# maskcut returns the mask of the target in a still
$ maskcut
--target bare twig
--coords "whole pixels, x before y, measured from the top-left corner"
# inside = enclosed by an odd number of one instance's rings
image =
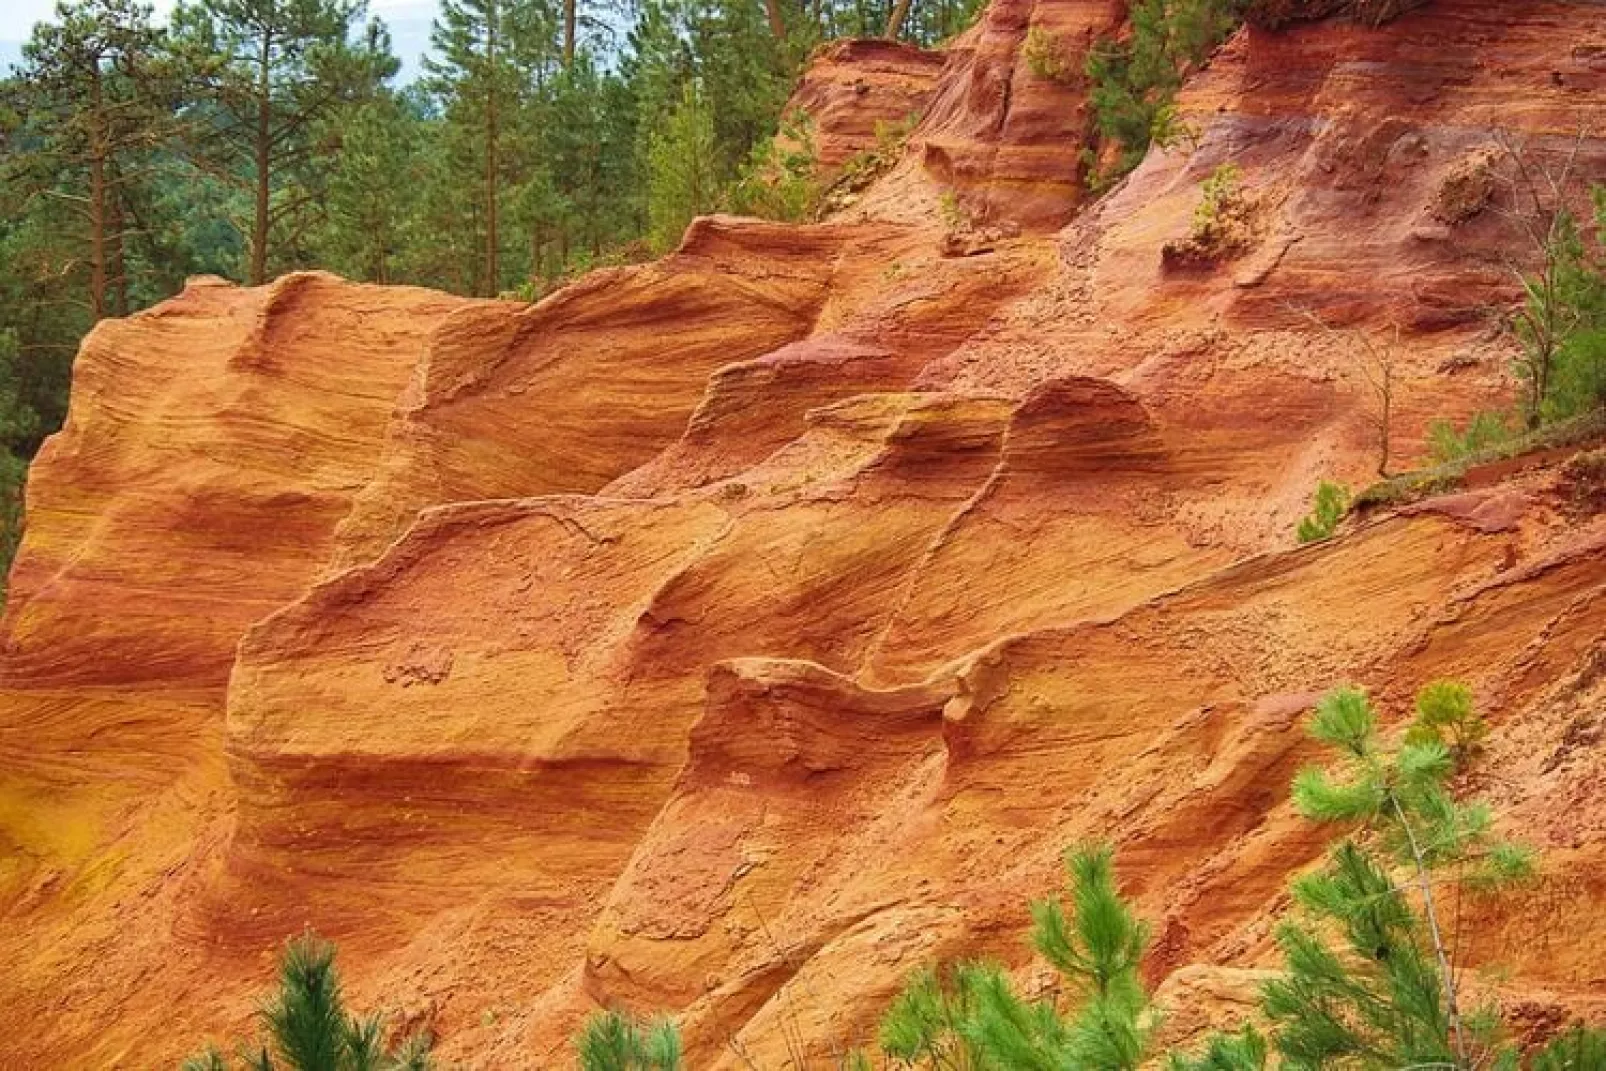
[[[1358,329],[1341,330],[1333,327],[1312,311],[1291,304],[1286,307],[1334,338],[1348,338],[1358,341],[1365,350],[1366,359],[1357,362],[1360,373],[1375,399],[1375,409],[1367,418],[1375,434],[1378,454],[1377,475],[1388,479],[1391,458],[1392,420],[1394,405],[1396,355],[1399,349],[1401,329],[1397,321],[1391,323],[1393,339],[1385,349],[1377,346],[1365,332]]]

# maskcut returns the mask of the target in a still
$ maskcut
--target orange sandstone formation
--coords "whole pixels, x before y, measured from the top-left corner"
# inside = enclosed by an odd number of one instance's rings
[[[935,956],[994,954],[1043,985],[1024,948],[1025,901],[1056,886],[1061,848],[1084,836],[1117,841],[1123,879],[1159,937],[1145,969],[1171,1005],[1174,1036],[1243,1012],[1291,875],[1322,847],[1285,801],[1312,695],[1344,680],[1365,683],[1395,713],[1431,677],[1469,680],[1494,727],[1477,785],[1547,862],[1526,904],[1480,908],[1470,959],[1520,993],[1534,1022],[1606,1010],[1606,818],[1597,722],[1606,699],[1606,527],[1599,490],[1562,456],[1472,473],[1468,490],[1355,520],[1331,543],[1295,549],[1290,533],[1319,477],[1364,483],[1377,465],[1374,406],[1353,332],[1371,332],[1394,361],[1393,456],[1416,458],[1427,422],[1502,401],[1509,344],[1486,331],[1481,310],[1511,296],[1502,258],[1521,250],[1496,204],[1443,216],[1445,191],[1505,130],[1552,154],[1606,119],[1599,83],[1606,14],[1574,3],[1439,1],[1375,31],[1337,21],[1239,33],[1180,100],[1201,144],[1154,154],[1118,189],[1085,205],[1075,164],[1088,135],[1084,88],[1035,78],[1019,54],[1028,26],[1048,26],[1069,48],[1111,28],[1111,4],[1001,0],[941,58],[862,42],[828,51],[798,96],[841,157],[873,130],[861,116],[926,102],[903,161],[834,220],[806,227],[708,218],[660,263],[598,273],[529,308],[299,274],[251,291],[204,279],[150,312],[99,327],[80,355],[70,420],[37,461],[0,656],[0,1031],[3,1067],[158,1066],[247,1023],[281,940],[309,925],[338,940],[354,999],[437,1031],[445,1057],[479,1067],[565,1067],[569,1033],[599,1003],[676,1013],[697,1068],[821,1066],[861,1041],[908,970]],[[1168,272],[1159,250],[1186,233],[1202,178],[1228,159],[1243,168],[1257,244],[1223,264]],[[1028,232],[945,257],[940,190]],[[1606,176],[1606,142],[1584,141],[1583,167]]]

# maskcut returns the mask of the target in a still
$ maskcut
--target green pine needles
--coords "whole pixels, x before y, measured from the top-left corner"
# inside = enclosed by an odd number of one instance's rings
[[[1079,982],[1087,989],[1085,1004],[1070,1028],[1067,1053],[1078,1063],[1105,1068],[1136,1068],[1146,1046],[1148,1001],[1139,976],[1139,966],[1149,938],[1148,927],[1138,919],[1116,890],[1112,848],[1106,844],[1073,848],[1065,857],[1070,876],[1073,916],[1068,922],[1058,901],[1045,899],[1032,905],[1033,942],[1038,952],[1068,978]]]
[[[1091,186],[1103,189],[1139,164],[1158,133],[1175,127],[1173,102],[1184,80],[1237,28],[1242,18],[1242,0],[1135,0],[1130,7],[1130,33],[1123,38],[1098,41],[1088,54],[1084,71],[1091,85],[1090,98],[1100,137],[1118,147],[1109,173],[1092,176]]]
[[[1384,746],[1374,705],[1363,691],[1349,686],[1329,693],[1316,705],[1309,732],[1339,756],[1331,767],[1307,767],[1293,781],[1293,803],[1305,818],[1348,827],[1321,868],[1293,882],[1294,914],[1277,931],[1284,969],[1263,987],[1260,1023],[1207,1037],[1197,1052],[1165,1054],[1167,1071],[1394,1071],[1413,1069],[1516,1071],[1520,1053],[1503,1035],[1498,1006],[1469,1007],[1458,981],[1456,911],[1446,911],[1446,896],[1495,892],[1533,872],[1529,852],[1496,837],[1487,805],[1458,799],[1450,786],[1459,766],[1474,757],[1485,730],[1465,684],[1437,680],[1417,694],[1417,718],[1398,747]],[[881,1021],[880,1047],[893,1066],[974,1071],[1052,1071],[1137,1068],[1150,1060],[1155,1019],[1138,970],[1148,942],[1148,929],[1117,892],[1110,847],[1075,848],[1066,858],[1072,884],[1068,909],[1056,900],[1033,904],[1033,939],[1037,951],[1077,988],[1081,1002],[1065,1014],[1051,1001],[1026,1001],[1015,994],[1003,969],[983,962],[917,971]],[[1606,1068],[1606,1033],[1579,1027],[1528,1056],[1528,1066],[1546,1071]]]
[[[948,973],[929,967],[915,973],[885,1016],[880,1031],[881,1050],[899,1065],[972,1071],[1050,1071],[1066,1068],[1132,1069],[1142,1061],[1152,1027],[1148,998],[1138,974],[1149,931],[1117,893],[1114,876],[1113,850],[1107,844],[1074,847],[1065,858],[1071,880],[1070,917],[1058,900],[1043,900],[1032,905],[1034,947],[1083,995],[1081,1007],[1067,1018],[1050,1000],[1026,1001],[1015,993],[1003,968],[987,963],[965,963]]]
[[[1269,1051],[1267,1039],[1252,1025],[1246,1025],[1236,1034],[1217,1033],[1209,1039],[1205,1051],[1195,1058],[1176,1052],[1168,1054],[1166,1065],[1168,1071],[1246,1071],[1263,1068],[1267,1062]]]
[[[683,1058],[681,1037],[674,1023],[665,1017],[646,1024],[620,1011],[610,1010],[597,1013],[590,1017],[575,1042],[582,1071],[681,1071]]]
[[[1348,510],[1350,499],[1348,488],[1342,484],[1325,481],[1320,482],[1313,499],[1312,511],[1298,523],[1296,535],[1300,544],[1324,541],[1332,536]]]
[[[1534,1055],[1530,1063],[1531,1071],[1591,1071],[1591,1069],[1606,1068],[1606,1031],[1576,1026],[1554,1039],[1551,1043]]]
[[[1480,750],[1488,731],[1487,725],[1474,706],[1471,690],[1464,683],[1441,679],[1426,686],[1416,696],[1416,717],[1405,738],[1406,742],[1412,744],[1436,743],[1448,748],[1459,766]]]
[[[268,1041],[237,1045],[241,1067],[257,1071],[427,1071],[432,1065],[430,1054],[432,1042],[428,1035],[411,1035],[400,1039],[394,1046],[387,1046],[383,1017],[376,1015],[360,1018],[345,1011],[333,944],[309,934],[288,942],[280,964],[278,994],[262,1009],[261,1018],[267,1030]],[[185,1062],[182,1071],[226,1071],[229,1063],[219,1049],[210,1045],[205,1052]]]
[[[1289,923],[1279,936],[1289,963],[1288,977],[1267,986],[1267,1012],[1282,1027],[1278,1044],[1287,1066],[1310,1069],[1340,1065],[1477,1067],[1503,1055],[1495,1040],[1498,1017],[1489,1008],[1469,1015],[1462,1005],[1452,964],[1453,935],[1446,931],[1438,898],[1449,885],[1496,889],[1532,872],[1527,851],[1493,837],[1491,811],[1485,804],[1458,802],[1448,788],[1457,760],[1443,740],[1422,732],[1390,752],[1379,746],[1375,713],[1364,691],[1345,687],[1327,695],[1318,705],[1310,728],[1314,737],[1338,750],[1342,758],[1337,770],[1307,768],[1296,777],[1293,794],[1296,809],[1314,821],[1356,824],[1368,837],[1367,850],[1348,838],[1335,849],[1327,867],[1294,883],[1295,900],[1313,919],[1344,935],[1344,956],[1329,950],[1316,929]],[[1441,681],[1423,690],[1417,704],[1435,725],[1471,718],[1470,692],[1463,686]],[[1408,889],[1419,904],[1408,903]]]
[[[1532,858],[1526,850],[1495,838],[1487,805],[1456,800],[1449,787],[1459,761],[1472,751],[1446,741],[1482,738],[1467,686],[1444,680],[1425,687],[1417,697],[1418,720],[1399,747],[1388,750],[1379,739],[1376,713],[1365,692],[1351,686],[1328,693],[1316,707],[1309,731],[1340,755],[1336,767],[1303,769],[1294,780],[1293,801],[1300,813],[1314,821],[1349,825],[1353,831],[1333,848],[1325,866],[1292,884],[1298,916],[1280,926],[1277,937],[1285,962],[1283,973],[1265,985],[1262,1010],[1274,1033],[1270,1044],[1250,1026],[1236,1035],[1212,1037],[1203,1058],[1172,1057],[1172,1071],[1245,1071],[1265,1067],[1274,1046],[1280,1067],[1296,1071],[1341,1068],[1381,1071],[1406,1067],[1460,1069],[1517,1067],[1517,1052],[1501,1038],[1497,1007],[1466,1008],[1457,979],[1456,934],[1447,929],[1443,898],[1450,893],[1497,890],[1532,873]]]

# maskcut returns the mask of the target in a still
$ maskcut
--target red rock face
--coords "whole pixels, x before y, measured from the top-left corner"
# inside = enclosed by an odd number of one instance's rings
[[[920,119],[948,61],[943,53],[883,39],[849,39],[829,45],[811,61],[788,106],[809,116],[818,163],[830,174],[855,154],[877,148],[879,133],[884,135],[888,127]]]
[[[905,161],[837,221],[802,228],[720,218],[698,222],[664,262],[595,275],[531,308],[299,275],[253,291],[203,281],[153,311],[97,329],[80,359],[70,422],[37,462],[0,658],[0,1066],[156,1066],[247,1026],[282,940],[309,925],[338,940],[353,1000],[435,1028],[446,1059],[493,1067],[564,1066],[569,1034],[598,1001],[676,1013],[697,1068],[821,1062],[862,1041],[908,971],[934,956],[996,955],[1039,983],[1024,942],[1026,901],[1056,888],[1064,845],[1091,836],[1117,841],[1123,881],[1158,934],[1146,971],[1172,1004],[1171,1035],[1193,1032],[1253,989],[1288,877],[1320,852],[1322,837],[1286,806],[1311,697],[1344,680],[1368,685],[1394,720],[1427,679],[1467,679],[1494,726],[1478,787],[1547,863],[1526,902],[1482,909],[1468,951],[1537,1007],[1604,1011],[1601,760],[1592,735],[1605,699],[1606,523],[1557,456],[1471,474],[1466,491],[1352,524],[1333,542],[1295,549],[1291,532],[1319,478],[1366,483],[1378,461],[1355,330],[1392,349],[1395,459],[1416,460],[1427,421],[1504,402],[1508,351],[1475,312],[1510,292],[1498,262],[1523,251],[1498,210],[1441,219],[1445,190],[1503,129],[1552,154],[1606,119],[1590,58],[1606,40],[1606,16],[1576,5],[1442,0],[1375,32],[1338,22],[1240,34],[1183,95],[1200,147],[1160,154],[1057,234],[1005,239],[977,257],[944,257],[934,203],[942,182],[1034,221],[1068,217],[1077,204],[1078,91],[1023,76],[1019,42],[1034,22],[1097,33],[1119,14],[1101,4],[999,5],[948,54]],[[1230,159],[1261,214],[1257,245],[1233,262],[1168,273],[1159,250],[1187,232],[1202,179]],[[916,94],[930,58],[861,43],[830,53],[812,83],[822,128],[852,138],[851,64],[864,62],[873,100]],[[1606,179],[1606,146],[1585,140],[1581,167]]]

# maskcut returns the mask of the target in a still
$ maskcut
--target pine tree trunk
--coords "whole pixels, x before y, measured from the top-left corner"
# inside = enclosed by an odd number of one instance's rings
[[[765,0],[766,13],[772,35],[776,41],[785,41],[786,31],[783,14],[780,4],[780,0]]]
[[[107,193],[105,149],[99,75],[91,80],[90,145],[90,168],[89,215],[91,256],[90,304],[92,319],[97,322],[106,315],[107,272],[107,214],[106,209]]]
[[[107,218],[107,244],[108,294],[106,303],[109,315],[121,317],[129,314],[128,279],[124,234],[126,223],[122,200],[122,186],[114,163],[111,169],[111,179],[109,183]]]
[[[126,185],[117,163],[116,157],[108,147],[106,169],[106,199],[105,204],[107,292],[105,306],[108,315],[122,317],[129,314],[129,287],[126,253],[127,210],[124,201]]]
[[[1427,865],[1408,819],[1398,800],[1391,795],[1389,799],[1404,831],[1414,860],[1416,876],[1435,953],[1444,985],[1447,1018],[1454,1036],[1454,1045],[1458,1059],[1464,1065],[1467,1056],[1465,1038],[1460,1014],[1455,976],[1446,951],[1443,936],[1438,921],[1432,889],[1428,876]]]
[[[572,63],[575,55],[576,45],[577,15],[577,0],[564,0],[564,39],[562,59],[563,65],[567,69]]]
[[[271,34],[264,32],[260,54],[257,91],[258,97],[258,119],[254,145],[255,197],[249,280],[251,285],[260,285],[266,282],[268,235],[270,223],[270,160],[272,115],[270,94]]]
[[[884,35],[886,38],[894,40],[898,39],[911,6],[911,0],[897,0],[889,16]]]
[[[486,237],[484,291],[486,296],[496,296],[499,277],[499,246],[497,194],[498,148],[497,13],[496,4],[492,3],[487,8],[487,65],[490,81],[487,88],[487,122],[485,189],[487,226]]]

